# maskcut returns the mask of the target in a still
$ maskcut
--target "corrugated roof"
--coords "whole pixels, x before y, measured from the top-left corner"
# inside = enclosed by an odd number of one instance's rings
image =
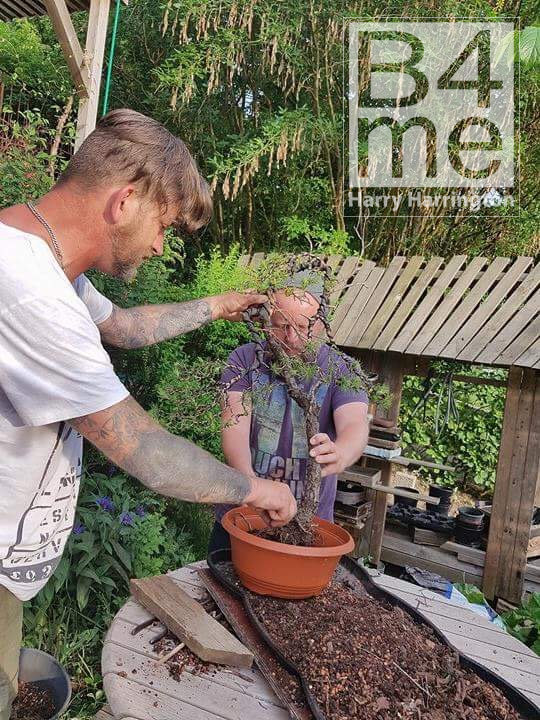
[[[44,4],[38,0],[0,0],[0,19],[5,21],[20,18],[29,17],[46,14],[46,10]],[[70,13],[82,10],[88,10],[90,2],[90,0],[66,0],[66,4]]]
[[[342,347],[397,352],[409,355],[456,360],[506,367],[513,365],[540,369],[540,263],[535,265],[532,257],[505,258],[500,256],[492,259],[459,255],[449,259],[395,256],[385,268],[371,261],[352,257],[333,257],[329,259],[337,275],[337,281],[332,300],[336,306],[332,327],[335,342]],[[261,261],[263,254],[256,254],[251,261],[253,265]]]

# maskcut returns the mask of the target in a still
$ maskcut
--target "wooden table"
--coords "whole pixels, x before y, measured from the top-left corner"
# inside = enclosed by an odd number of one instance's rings
[[[163,628],[150,626],[134,636],[130,632],[135,626],[150,618],[150,614],[134,601],[130,599],[116,615],[106,636],[102,656],[103,683],[111,714],[119,720],[287,720],[289,715],[278,698],[255,666],[251,669],[224,668],[214,673],[195,675],[184,671],[180,682],[170,677],[167,667],[156,663],[158,657],[149,642]],[[169,573],[183,589],[196,599],[208,596],[198,578],[196,567],[206,566],[206,560]]]
[[[131,629],[151,616],[131,599],[122,608],[113,621],[105,640],[102,657],[103,683],[112,716],[120,720],[284,720],[290,716],[257,669],[224,668],[212,674],[194,675],[185,671],[180,682],[171,678],[166,667],[158,665],[149,640],[159,632],[159,627],[148,627],[135,636],[131,635]],[[454,604],[434,593],[407,582],[372,571],[372,578],[375,583],[413,607],[438,627],[453,647],[502,677],[525,694],[540,708],[540,658],[523,644],[490,622],[466,608]],[[169,574],[195,599],[205,598],[206,592],[199,580],[196,569],[207,565],[203,560]]]

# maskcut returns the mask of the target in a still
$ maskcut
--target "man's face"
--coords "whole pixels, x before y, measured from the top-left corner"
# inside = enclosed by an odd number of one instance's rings
[[[156,202],[144,199],[140,200],[133,198],[131,211],[125,221],[113,226],[111,236],[110,253],[108,273],[127,282],[134,279],[138,269],[144,260],[163,253],[164,236],[165,230],[176,220],[176,214],[169,211],[164,212]]]
[[[301,354],[304,350],[307,342],[316,339],[323,332],[323,323],[317,319],[310,330],[310,319],[316,315],[319,307],[318,301],[310,294],[300,289],[295,289],[291,295],[280,291],[273,296],[272,304],[271,323],[273,331],[273,335],[287,354],[292,356]]]

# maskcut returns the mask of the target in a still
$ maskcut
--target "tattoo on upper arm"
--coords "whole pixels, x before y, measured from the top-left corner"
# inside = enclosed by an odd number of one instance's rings
[[[73,426],[116,464],[150,488],[161,494],[199,503],[215,503],[222,502],[240,504],[249,493],[251,488],[249,479],[237,471],[219,462],[212,455],[185,439],[171,434],[157,424],[130,395],[124,400],[108,409],[69,421]]]
[[[180,303],[157,305],[149,305],[123,309],[115,306],[111,315],[100,327],[102,338],[105,343],[118,347],[129,349],[147,346],[191,331],[198,328],[212,320],[211,309],[208,303],[203,299]]]

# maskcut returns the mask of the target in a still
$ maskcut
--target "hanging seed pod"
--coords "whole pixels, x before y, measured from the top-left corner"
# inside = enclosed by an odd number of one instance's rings
[[[176,110],[177,102],[179,88],[177,85],[173,90],[170,101],[170,107],[174,110]]]
[[[228,199],[230,194],[230,178],[229,174],[227,174],[224,181],[222,189],[223,193],[225,199]]]
[[[172,7],[172,0],[169,0],[166,6],[163,17],[161,33],[162,37],[164,36],[168,28],[169,13]]]

